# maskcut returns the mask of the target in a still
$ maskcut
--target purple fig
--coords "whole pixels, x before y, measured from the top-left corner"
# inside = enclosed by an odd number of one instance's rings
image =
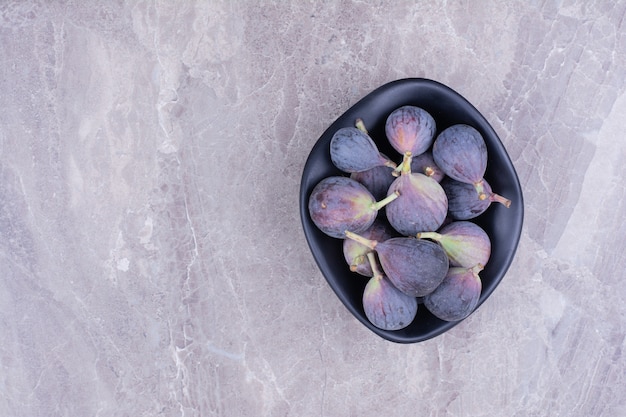
[[[377,266],[374,260],[373,253],[369,252],[369,257],[373,271],[373,275],[366,285],[362,299],[365,314],[369,321],[375,326],[384,330],[399,330],[408,326],[416,317],[418,306],[416,298],[407,295],[398,290],[384,274],[380,270]]]
[[[488,182],[485,179],[482,186],[484,198],[477,194],[473,185],[457,181],[448,177],[442,180],[441,184],[448,198],[448,213],[453,219],[460,220],[467,220],[475,218],[482,214],[488,209],[492,202],[500,203],[506,207],[510,207],[511,201],[493,192]]]
[[[332,237],[339,238],[345,238],[344,232],[347,230],[359,233],[369,228],[376,218],[379,210],[398,196],[397,194],[390,195],[383,200],[377,202],[370,192],[360,183],[347,177],[337,176],[331,176],[320,181],[314,188],[309,198],[308,208],[313,223],[323,232]]]
[[[409,152],[413,155],[418,155],[426,151],[432,145],[436,128],[436,122],[428,112],[421,108],[414,106],[407,105],[399,108],[393,111],[386,120],[385,129],[386,136],[392,147],[402,155]]]
[[[364,238],[356,233],[346,232],[346,237],[357,241],[377,253],[383,271],[395,287],[407,295],[414,297],[421,297],[433,291],[441,282],[445,276],[449,267],[449,262],[447,256],[441,246],[433,242],[409,237],[396,237],[380,242]]]
[[[411,165],[411,172],[420,173],[432,178],[438,182],[439,182],[444,178],[445,174],[441,169],[436,163],[430,151],[428,151],[416,156],[412,156]]]
[[[400,233],[406,236],[415,236],[418,232],[435,231],[442,225],[446,217],[448,208],[447,197],[442,187],[436,180],[419,173],[410,172],[411,161],[411,153],[405,154],[402,164],[402,170],[400,176],[394,180],[388,191],[388,196],[398,192],[399,197],[391,204],[386,207],[385,212],[391,226]]]
[[[425,296],[423,300],[424,306],[435,316],[444,321],[457,321],[465,318],[474,311],[479,301],[482,289],[482,283],[478,274],[482,269],[478,266],[471,268],[455,267],[451,267],[442,283],[431,293]]]
[[[490,258],[491,250],[491,242],[489,237],[485,231],[479,226],[469,221],[455,221],[444,226],[437,232],[425,232],[416,234],[418,238],[426,238],[434,240],[440,244],[448,256],[450,262],[450,266],[471,268],[477,265],[484,267]]]
[[[330,155],[332,163],[339,169],[348,173],[364,171],[379,166],[387,166],[395,168],[396,164],[380,153],[374,141],[370,138],[368,134],[356,127],[345,127],[339,129],[333,136],[330,143]]]
[[[372,250],[368,247],[352,239],[343,239],[343,251],[344,257],[351,271],[367,277],[373,277],[373,272],[367,256]],[[361,233],[361,236],[371,240],[382,242],[396,236],[391,228],[384,221],[377,219],[368,229]]]
[[[434,142],[432,151],[435,162],[443,171],[446,175],[458,181],[473,185],[480,198],[484,199],[483,180],[487,164],[487,147],[481,134],[474,128],[465,124],[458,124],[449,127],[440,133],[437,137]]]
[[[356,180],[367,188],[377,200],[384,199],[391,184],[396,178],[393,174],[394,170],[392,167],[386,166],[377,166],[364,171],[351,173],[349,177]]]

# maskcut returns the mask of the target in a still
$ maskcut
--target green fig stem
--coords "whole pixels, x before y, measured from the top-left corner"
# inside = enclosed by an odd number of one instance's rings
[[[478,194],[479,198],[481,201],[486,199],[487,197],[487,195],[484,190],[484,181],[482,178],[481,180],[473,184],[474,187]]]
[[[495,193],[492,193],[490,197],[490,201],[495,202],[497,202],[503,205],[507,208],[509,208],[511,204],[511,200],[508,199]]]
[[[387,160],[383,165],[391,168],[395,170],[397,168],[397,164],[394,162],[388,159]]]
[[[470,268],[468,268],[472,271],[473,275],[479,279],[480,279],[479,274],[484,268],[484,265],[480,264],[476,264],[474,267]]]
[[[419,238],[423,238],[432,239],[438,241],[441,239],[442,235],[436,232],[420,232],[419,234],[418,232],[416,236],[419,240]]]
[[[374,203],[373,206],[374,209],[379,210],[394,200],[399,197],[400,194],[399,191],[395,191],[395,192],[389,195],[385,198],[379,201]]]
[[[383,274],[379,267],[377,263],[373,252],[368,252],[367,255],[373,274],[373,277],[378,278],[382,278]]]
[[[402,157],[402,161],[396,168],[393,173],[393,174],[396,178],[398,175],[406,175],[411,173],[411,162],[413,159],[413,155],[410,151],[406,151]]]
[[[369,135],[364,123],[362,119],[361,118],[357,118],[355,122],[355,127],[364,133]]]
[[[408,151],[406,151],[403,157],[403,160],[401,164],[401,175],[407,175],[411,173],[412,152]]]
[[[350,266],[350,270],[355,273],[358,269],[359,265],[364,264],[362,263],[366,262],[366,256],[362,255],[361,255],[354,257]]]
[[[374,250],[376,246],[378,243],[377,241],[368,239],[353,232],[346,230],[344,233],[347,238],[352,240],[365,246],[372,250]]]
[[[402,174],[409,173],[411,172],[411,167],[412,155],[411,151],[406,151],[403,156],[403,160],[395,169],[393,173],[393,175],[397,177],[398,176]]]

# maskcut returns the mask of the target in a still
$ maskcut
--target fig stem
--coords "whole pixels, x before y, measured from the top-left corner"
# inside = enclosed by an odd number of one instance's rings
[[[420,238],[425,238],[432,239],[438,241],[441,239],[442,235],[436,232],[419,232],[421,233],[417,233],[416,237],[419,239]]]
[[[484,190],[484,179],[481,179],[481,180],[473,184],[474,187],[478,194],[479,198],[481,201],[486,199],[487,197],[487,195]]]
[[[368,252],[367,255],[373,274],[373,277],[377,278],[381,278],[383,275],[382,271],[379,268],[377,263],[373,252]]]
[[[369,135],[364,123],[362,119],[361,118],[357,118],[355,122],[355,127],[364,133]]]
[[[347,238],[352,240],[365,246],[372,250],[376,249],[375,248],[378,243],[377,241],[368,239],[362,236],[350,231],[346,230],[344,233]]]
[[[510,200],[502,196],[495,193],[492,193],[490,197],[490,201],[495,202],[497,202],[503,205],[508,208],[509,208],[511,204]]]
[[[385,161],[384,166],[390,167],[391,168],[395,170],[397,168],[397,164],[394,162],[390,160],[385,158],[386,159],[386,163]]]
[[[358,270],[358,266],[363,263],[366,262],[366,257],[363,255],[358,255],[360,256],[356,256],[352,261],[351,266],[350,264],[350,269],[352,272],[356,272]]]
[[[476,278],[480,280],[480,278],[479,273],[484,269],[484,265],[483,265],[479,263],[478,264],[471,268],[469,268],[474,276]]]
[[[410,172],[412,158],[412,154],[411,151],[406,151],[403,156],[403,160],[395,169],[393,173],[393,175],[397,177],[397,176],[402,174],[406,172]]]
[[[373,206],[374,209],[379,210],[394,200],[399,197],[400,194],[399,191],[395,191],[394,193],[390,194],[386,197],[383,199],[379,201],[374,203]]]
[[[401,175],[407,175],[411,173],[412,152],[408,151],[407,150],[404,154],[402,163],[401,164]]]

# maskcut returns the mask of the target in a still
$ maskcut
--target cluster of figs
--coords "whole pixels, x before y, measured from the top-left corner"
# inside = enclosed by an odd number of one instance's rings
[[[489,260],[491,252],[491,242],[487,233],[473,221],[494,202],[509,207],[511,200],[494,193],[484,177],[487,165],[487,147],[481,134],[472,125],[458,124],[447,127],[437,135],[435,119],[425,110],[416,106],[407,105],[396,109],[386,118],[385,135],[390,144],[402,157],[398,164],[380,151],[360,118],[356,120],[354,126],[339,128],[330,141],[330,157],[334,165],[345,174],[326,177],[316,184],[309,198],[308,209],[313,223],[325,234],[343,241],[343,255],[351,271],[369,278],[365,286],[362,299],[365,315],[374,326],[384,330],[400,330],[414,322],[420,302],[435,316],[446,321],[457,321],[466,317],[476,308],[482,291],[481,272]]]

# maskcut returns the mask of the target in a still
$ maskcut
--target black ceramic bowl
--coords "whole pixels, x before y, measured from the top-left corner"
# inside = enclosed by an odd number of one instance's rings
[[[429,112],[437,122],[437,133],[454,124],[462,123],[471,125],[483,135],[488,151],[488,163],[485,178],[490,184],[494,192],[511,200],[510,209],[494,202],[486,212],[474,220],[489,234],[492,244],[492,255],[484,270],[480,273],[483,287],[478,307],[489,297],[503,278],[513,259],[520,237],[523,219],[523,196],[515,169],[506,151],[494,130],[477,109],[458,93],[443,84],[427,79],[412,78],[394,81],[380,87],[369,94],[340,116],[323,134],[314,146],[308,158],[303,171],[300,194],[300,214],[305,235],[315,260],[328,283],[339,298],[348,309],[360,322],[382,338],[399,343],[413,343],[427,340],[443,333],[459,323],[442,321],[431,314],[420,304],[416,318],[408,327],[395,331],[381,330],[371,324],[365,315],[362,304],[362,297],[367,278],[350,271],[343,257],[342,241],[325,235],[313,224],[308,211],[308,199],[313,188],[323,178],[333,175],[345,175],[332,164],[329,153],[329,144],[334,133],[341,127],[354,126],[356,118],[361,118],[380,151],[399,163],[402,158],[388,143],[384,130],[385,121],[392,111],[404,105],[418,106]]]

